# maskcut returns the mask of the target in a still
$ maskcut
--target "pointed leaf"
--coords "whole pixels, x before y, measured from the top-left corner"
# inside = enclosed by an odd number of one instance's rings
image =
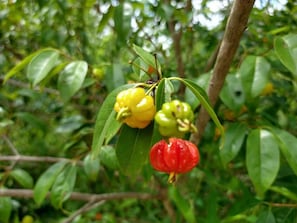
[[[190,80],[175,77],[173,78],[169,78],[173,80],[178,80],[180,81],[187,86],[197,98],[200,102],[201,104],[208,113],[220,131],[222,136],[222,146],[224,143],[224,129],[219,120],[210,103],[207,95],[203,89],[194,82]]]
[[[291,34],[284,36],[275,38],[274,44],[275,52],[278,57],[282,63],[286,66],[288,70],[290,70],[295,77],[297,77],[297,35],[295,34]]]
[[[239,78],[241,79],[244,90],[247,97],[251,97],[253,98],[259,96],[264,88],[268,81],[270,70],[270,65],[267,61],[267,60],[262,57],[258,56],[248,56],[243,62],[240,67],[239,72]]]
[[[116,156],[115,148],[113,146],[107,145],[105,146],[103,146],[101,150],[99,155],[101,163],[107,167],[114,170],[117,169],[118,169],[119,165]]]
[[[52,187],[51,194],[51,201],[52,205],[56,208],[62,208],[62,206],[63,202],[67,200],[70,196],[74,188],[76,180],[77,171],[77,167],[73,164],[69,164],[60,172],[55,181]]]
[[[35,86],[47,76],[51,70],[55,67],[59,57],[59,53],[57,50],[49,49],[44,51],[43,51],[36,55],[31,61],[28,66],[27,72],[27,76],[30,82]]]
[[[147,160],[149,152],[153,129],[153,123],[144,129],[131,128],[126,125],[122,127],[118,141],[116,145],[116,153],[120,168],[123,173],[128,176],[135,176],[141,169],[144,164]]]
[[[98,26],[98,30],[97,31],[98,33],[102,33],[104,29],[108,23],[108,21],[112,18],[114,11],[114,6],[110,5],[106,13],[104,14],[103,15]]]
[[[228,125],[226,130],[225,131],[225,142],[223,146],[222,150],[220,150],[220,156],[224,166],[234,159],[236,155],[237,155],[241,148],[247,132],[247,126],[241,123],[233,123]]]
[[[72,62],[67,65],[59,76],[58,81],[58,89],[60,93],[63,100],[66,101],[70,99],[82,86],[85,79],[87,73],[88,67],[87,63],[84,61],[76,61]]]
[[[247,140],[246,163],[249,176],[251,179],[259,196],[262,197],[266,191],[271,185],[274,181],[277,175],[279,168],[280,164],[279,155],[279,149],[275,138],[273,134],[266,130],[260,129],[254,129],[249,135]]]
[[[3,223],[8,223],[11,221],[9,221],[12,210],[12,202],[10,197],[0,197],[0,222]]]
[[[49,190],[52,186],[56,179],[56,178],[61,171],[62,171],[65,166],[67,162],[66,161],[62,161],[58,163],[56,163],[48,168],[39,178],[34,188],[33,196],[35,201],[38,205],[42,205],[41,204],[45,198]]]
[[[116,113],[113,108],[116,101],[117,94],[121,91],[130,88],[134,86],[133,84],[129,84],[127,85],[123,85],[120,87],[111,92],[106,98],[101,106],[96,119],[92,143],[92,156],[97,157],[103,144],[105,143],[106,139],[111,139],[121,126],[121,123],[118,122],[115,117]]]
[[[134,44],[133,45],[133,49],[138,56],[148,65],[154,68],[159,71],[160,74],[161,72],[161,67],[159,61],[150,53],[138,46]],[[156,67],[157,66],[159,67]]]
[[[272,186],[271,188],[270,186],[270,190],[274,192],[278,193],[296,202],[297,202],[297,194],[295,193],[294,193],[285,187]]]
[[[100,168],[100,161],[99,157],[94,157],[90,154],[87,154],[83,161],[83,167],[85,172],[90,180],[95,181],[97,178]]]
[[[4,83],[13,76],[25,68],[35,56],[45,51],[51,50],[55,50],[50,48],[46,48],[37,51],[31,54],[26,57],[19,63],[15,66],[5,75],[4,79]]]
[[[294,172],[297,176],[297,138],[293,135],[286,131],[278,129],[273,130],[273,131],[278,140],[278,144],[280,148],[283,155]]]
[[[268,62],[264,57],[258,57],[260,56],[256,57],[255,65],[255,69],[254,73],[253,82],[251,88],[251,95],[252,97],[256,97],[260,95],[263,90],[268,82],[271,66]]]
[[[26,171],[22,169],[15,169],[10,172],[10,176],[15,180],[22,186],[25,188],[33,188],[33,179],[30,174]]]
[[[245,101],[245,95],[241,81],[237,76],[233,75],[228,75],[226,79],[225,83],[220,94],[220,97],[224,104],[229,108],[233,110],[237,110],[237,109],[241,108]]]

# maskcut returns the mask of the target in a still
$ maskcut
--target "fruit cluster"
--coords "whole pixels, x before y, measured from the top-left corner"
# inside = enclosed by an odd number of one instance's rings
[[[200,157],[198,147],[189,141],[182,139],[186,133],[198,131],[193,123],[194,114],[189,104],[176,100],[164,103],[161,110],[156,112],[156,110],[153,97],[145,92],[144,88],[136,87],[121,91],[117,96],[114,109],[117,113],[117,120],[124,123],[133,128],[146,128],[154,119],[158,125],[158,128],[161,135],[167,138],[168,142],[164,140],[159,141],[151,148],[150,155],[150,162],[155,170],[171,174],[168,181],[171,183],[175,182],[177,174],[189,172],[191,170],[199,163]]]

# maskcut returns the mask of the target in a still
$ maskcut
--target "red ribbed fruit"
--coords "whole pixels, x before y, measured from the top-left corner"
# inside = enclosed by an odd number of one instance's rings
[[[186,140],[181,139],[177,138],[169,138],[169,144],[164,139],[158,142],[151,148],[150,155],[150,162],[154,169],[161,172],[169,173],[170,174],[168,182],[172,183],[175,182],[177,174],[185,173],[190,171],[198,164],[200,160],[200,156],[198,148],[192,143]]]

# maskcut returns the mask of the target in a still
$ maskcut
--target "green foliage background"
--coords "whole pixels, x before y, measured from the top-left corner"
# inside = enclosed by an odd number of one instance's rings
[[[222,37],[232,2],[224,1],[222,9],[214,10],[211,6],[212,0],[192,1],[192,8],[188,5],[190,1],[94,1],[34,0],[28,1],[0,1],[0,8],[0,159],[0,190],[11,189],[26,189],[34,192],[31,198],[26,199],[13,196],[0,196],[0,222],[24,222],[24,216],[33,216],[35,222],[64,222],[86,203],[69,198],[72,191],[94,194],[125,192],[137,192],[163,196],[144,200],[136,198],[111,199],[77,216],[72,222],[258,222],[297,222],[297,176],[297,105],[296,100],[297,86],[296,82],[297,68],[297,6],[294,0],[289,0],[280,8],[274,8],[275,1],[263,1],[262,7],[254,7],[247,27],[217,104],[214,109],[225,130],[225,143],[220,151],[220,135],[215,122],[210,121],[200,143],[201,163],[190,173],[180,176],[176,185],[169,185],[165,174],[154,172],[148,163],[135,176],[126,176],[127,172],[134,171],[133,166],[123,170],[117,159],[116,155],[126,162],[125,151],[116,152],[117,140],[125,142],[118,131],[121,126],[110,120],[107,133],[101,138],[100,124],[96,118],[100,111],[105,118],[112,110],[112,98],[118,90],[147,80],[146,74],[130,62],[147,69],[146,53],[135,49],[134,44],[151,53],[156,54],[163,77],[158,95],[164,90],[165,98],[179,98],[189,102],[197,114],[201,106],[188,85],[184,94],[181,90],[182,81],[168,81],[185,77],[200,95],[201,89],[207,89],[213,65],[212,57]],[[219,25],[209,28],[195,20],[199,14],[211,20],[215,14],[221,16],[222,21]],[[94,158],[91,153],[97,136],[102,146]],[[15,161],[10,158],[22,155],[22,159]],[[51,190],[51,196],[46,198],[47,190]],[[127,153],[131,152],[127,142]],[[142,141],[143,146],[148,145],[146,141]],[[178,41],[180,48],[174,47]]]

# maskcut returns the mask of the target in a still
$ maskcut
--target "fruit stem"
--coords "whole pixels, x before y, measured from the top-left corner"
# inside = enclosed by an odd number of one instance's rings
[[[177,178],[177,174],[175,172],[171,172],[169,175],[168,182],[169,183],[171,184],[176,182]]]
[[[121,108],[116,117],[116,121],[117,120],[121,122],[127,118],[127,117],[131,116],[131,112],[129,108],[127,107],[123,107],[125,108]]]

